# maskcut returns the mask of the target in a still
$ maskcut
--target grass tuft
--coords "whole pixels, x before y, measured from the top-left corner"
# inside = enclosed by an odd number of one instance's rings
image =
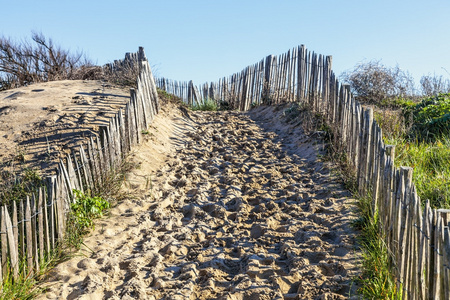
[[[39,173],[35,170],[26,168],[19,174],[11,172],[5,170],[0,172],[0,205],[8,205],[15,201],[19,201],[26,198],[26,196],[30,196],[34,192],[45,185]]]
[[[194,111],[217,111],[219,107],[217,103],[213,99],[207,98],[208,99],[204,99],[201,103],[194,104],[196,105],[191,106],[191,109]]]
[[[361,276],[358,280],[360,288],[359,292],[363,295],[364,299],[401,299],[401,287],[399,290],[396,284],[396,280],[391,271],[391,255],[384,241],[385,239],[381,231],[381,227],[379,223],[378,212],[373,212],[372,207],[372,200],[370,196],[359,197],[357,203],[358,210],[360,217],[354,221],[353,226],[361,232],[358,237],[358,241],[362,251],[362,268],[363,272]]]

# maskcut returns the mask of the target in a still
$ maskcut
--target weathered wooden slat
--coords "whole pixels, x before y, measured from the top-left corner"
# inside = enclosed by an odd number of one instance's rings
[[[101,141],[101,145],[99,148],[99,153],[102,153],[103,160],[102,165],[102,170],[103,176],[101,176],[105,179],[107,175],[110,171],[112,167],[113,162],[111,160],[111,150],[112,146],[110,144],[108,140],[108,127],[106,126],[101,126],[100,129],[100,135],[99,140]]]
[[[117,149],[116,150],[116,158],[119,166],[122,158],[122,151],[121,134],[119,117],[120,110],[113,118],[114,134],[113,138],[114,138]]]
[[[19,251],[19,230],[18,217],[18,213],[16,201],[13,201],[12,218],[12,224],[14,240],[15,250],[17,253],[18,261],[20,261],[20,258],[21,254]]]
[[[59,168],[61,176],[62,177],[64,177],[64,184],[67,185],[68,190],[71,191],[71,194],[73,200],[73,189],[76,188],[73,184],[70,178],[70,175],[65,166],[64,162],[61,160],[60,159]]]
[[[72,153],[73,161],[74,171],[76,182],[77,184],[78,182],[78,187],[77,189],[84,193],[84,188],[85,184],[83,181],[82,169],[82,165],[80,165],[79,157],[74,149],[70,152]]]
[[[406,262],[409,262],[408,244],[411,225],[409,221],[410,221],[410,199],[412,179],[412,168],[408,167],[400,167],[400,174],[402,178],[403,184],[401,194],[399,198],[402,212],[400,220],[399,237],[399,267],[404,289],[406,291],[405,296],[407,296],[410,289],[410,282],[408,276],[408,268],[409,264]]]
[[[118,127],[120,138],[121,158],[123,159],[128,152],[130,151],[128,143],[128,138],[126,135],[126,128],[124,114],[122,110],[119,110],[118,117],[118,123],[119,129]]]
[[[110,171],[113,173],[117,165],[117,159],[116,155],[117,151],[117,146],[116,146],[114,137],[115,131],[114,133],[113,119],[111,119],[107,127],[106,128],[106,132],[107,142],[109,147],[110,161]]]
[[[43,197],[44,197],[42,188],[40,188],[38,192],[37,203],[37,213],[36,211],[38,224],[37,225],[38,232],[39,250],[39,258],[40,262],[44,262],[44,255],[45,251],[44,240],[44,201]]]
[[[25,235],[25,224],[26,224],[24,220],[26,219],[25,213],[24,202],[22,198],[19,203],[19,228],[18,226],[19,232],[19,241],[20,245],[19,248],[20,253],[21,261],[27,257],[26,254]]]
[[[94,155],[98,155],[99,171],[100,177],[102,178],[101,183],[104,183],[106,176],[108,168],[105,156],[105,153],[102,147],[101,142],[101,138],[100,136],[96,136],[95,138],[96,142],[96,151],[94,147]]]
[[[33,259],[33,251],[32,218],[32,214],[30,202],[30,199],[27,195],[25,210],[25,219],[24,219],[26,230],[26,249],[27,255],[26,253],[28,272],[30,275],[34,274]]]
[[[16,239],[13,232],[13,226],[6,206],[7,205],[3,206],[2,215],[2,219],[5,219],[5,223],[7,231],[7,236],[9,247],[9,254],[10,266],[12,269],[13,280],[18,278],[19,270],[18,252],[17,249]]]
[[[419,248],[419,242],[420,226],[417,221],[420,214],[420,201],[417,194],[415,186],[412,187],[411,200],[412,200],[411,207],[412,212],[410,221],[411,227],[411,239],[410,243],[411,261],[410,275],[411,281],[411,288],[414,294],[414,299],[419,299],[420,290],[419,285],[418,269],[419,265],[419,254],[418,256]]]
[[[428,252],[429,258],[427,262],[428,264],[428,284],[427,282],[428,290],[428,296],[427,294],[428,299],[435,299],[435,286],[434,288],[435,280],[435,269],[434,271],[435,263],[435,250],[434,252],[435,247],[434,243],[435,239],[435,229],[436,219],[432,209],[428,206],[428,213],[429,231],[428,238],[429,236],[428,245]]]
[[[99,161],[98,157],[99,157],[95,149],[96,149],[96,144],[95,144],[93,136],[90,136],[90,138],[87,147],[87,151],[88,159],[90,164],[90,168],[91,174],[87,175],[91,177],[92,183],[92,189],[96,189],[100,187],[101,183],[101,175]]]
[[[6,278],[9,272],[8,265],[8,258],[7,253],[8,249],[7,234],[7,228],[6,219],[4,215],[4,208],[2,205],[1,210],[0,228],[1,234],[0,232],[1,246],[1,268],[2,278]]]
[[[445,291],[445,299],[450,299],[450,247],[450,223],[448,222],[447,221],[447,225],[444,229],[444,245],[443,243],[444,251],[444,266],[446,266],[445,271],[444,285]]]
[[[49,212],[49,208],[48,203],[49,195],[48,191],[47,194],[44,189],[43,192],[43,201],[42,205],[43,209],[43,226],[44,230],[43,235],[44,235],[45,253],[47,254],[47,258],[50,254],[51,248],[50,240],[51,241],[50,227],[49,223],[50,219]]]
[[[434,296],[433,299],[443,299],[442,290],[442,283],[443,283],[441,271],[441,266],[442,254],[441,241],[442,237],[441,234],[443,230],[443,224],[441,216],[434,208],[433,212],[435,220],[435,224],[434,245],[434,282],[433,286],[434,290],[433,292]]]
[[[36,272],[39,273],[40,269],[39,259],[38,248],[38,241],[37,214],[37,200],[35,194],[32,194],[31,201],[31,217],[32,239],[32,251],[34,267]]]
[[[66,190],[65,186],[66,186],[63,182],[64,180],[62,176],[57,176],[55,183],[55,191],[57,191],[57,193],[55,199],[55,214],[57,235],[57,239],[58,241],[62,241],[64,237],[64,227],[65,229],[64,222],[65,222],[64,217],[64,204],[65,200],[64,199],[66,196]]]
[[[71,156],[69,153],[66,157],[67,167],[68,179],[73,189],[81,190],[76,173],[75,172],[74,165],[72,161]]]
[[[123,147],[127,153],[132,150],[131,149],[131,145],[130,128],[129,109],[129,103],[127,103],[127,104],[121,115],[122,133],[123,137]]]
[[[82,145],[80,145],[79,150],[79,154],[81,166],[80,165],[82,175],[86,186],[87,191],[88,190],[92,190],[93,188],[93,184],[92,175],[91,177],[92,172],[86,154]]]
[[[136,141],[138,144],[141,143],[141,137],[140,133],[141,127],[141,114],[140,109],[138,105],[137,100],[136,90],[134,89],[130,89],[130,104],[132,105],[132,109],[134,125],[134,130],[136,133]]]
[[[47,192],[48,196],[47,200],[47,204],[49,215],[49,237],[51,245],[51,249],[55,249],[56,227],[56,203],[55,205],[56,199],[56,188],[56,184],[57,176],[54,175],[47,178]]]

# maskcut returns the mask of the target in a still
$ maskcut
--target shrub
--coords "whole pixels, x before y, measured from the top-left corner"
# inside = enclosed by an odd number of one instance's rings
[[[450,80],[448,79],[444,79],[443,75],[439,76],[435,76],[427,75],[421,77],[420,82],[422,90],[422,94],[425,96],[431,96],[436,95],[442,93],[450,93]]]
[[[346,83],[350,84],[353,93],[360,102],[376,104],[384,104],[389,103],[388,99],[393,99],[397,97],[402,97],[414,95],[414,82],[410,74],[401,70],[398,66],[391,68],[385,66],[379,61],[371,61],[367,63],[361,63],[355,66],[353,70],[345,72],[341,75],[341,79]]]
[[[426,98],[417,104],[407,104],[404,106],[405,116],[411,118],[413,123],[412,126],[411,136],[420,140],[434,141],[445,135],[450,135],[450,94],[441,94],[436,96]]]
[[[93,219],[103,216],[103,211],[109,208],[110,206],[109,202],[98,196],[91,197],[89,193],[85,194],[78,190],[74,190],[76,200],[71,206],[71,212],[75,222],[81,230],[93,227]]]
[[[217,111],[218,109],[218,105],[215,100],[208,98],[207,98],[202,101],[202,102],[195,105],[191,107],[192,110],[211,111]]]

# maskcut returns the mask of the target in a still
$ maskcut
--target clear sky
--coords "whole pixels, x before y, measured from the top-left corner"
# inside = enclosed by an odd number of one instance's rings
[[[39,31],[62,46],[71,50],[83,50],[95,63],[102,64],[124,57],[126,52],[136,52],[139,46],[143,46],[156,75],[178,80],[193,80],[197,84],[218,79],[236,72],[270,54],[280,54],[303,43],[310,50],[333,57],[333,69],[337,75],[346,70],[353,68],[357,63],[377,59],[387,66],[397,66],[412,73],[417,82],[423,74],[435,74],[450,77],[450,53],[450,0],[296,0],[275,1],[259,0],[187,0],[129,1],[79,0],[75,1],[25,0],[20,1],[0,0],[0,35],[21,39],[30,37],[32,31]]]

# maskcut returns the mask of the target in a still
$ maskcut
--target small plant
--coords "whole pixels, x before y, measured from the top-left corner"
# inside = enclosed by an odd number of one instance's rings
[[[91,197],[89,192],[85,194],[78,190],[74,190],[75,203],[71,204],[71,212],[74,218],[75,223],[79,226],[81,230],[93,227],[93,219],[98,218],[103,216],[103,211],[110,208],[110,203],[101,197],[97,196]]]
[[[206,98],[201,102],[191,107],[192,110],[197,111],[197,110],[204,111],[217,111],[218,109],[218,105],[215,100],[208,98]]]
[[[284,110],[283,114],[287,121],[290,122],[295,121],[300,117],[301,113],[305,111],[307,108],[304,104],[298,103],[293,103],[290,107]]]

